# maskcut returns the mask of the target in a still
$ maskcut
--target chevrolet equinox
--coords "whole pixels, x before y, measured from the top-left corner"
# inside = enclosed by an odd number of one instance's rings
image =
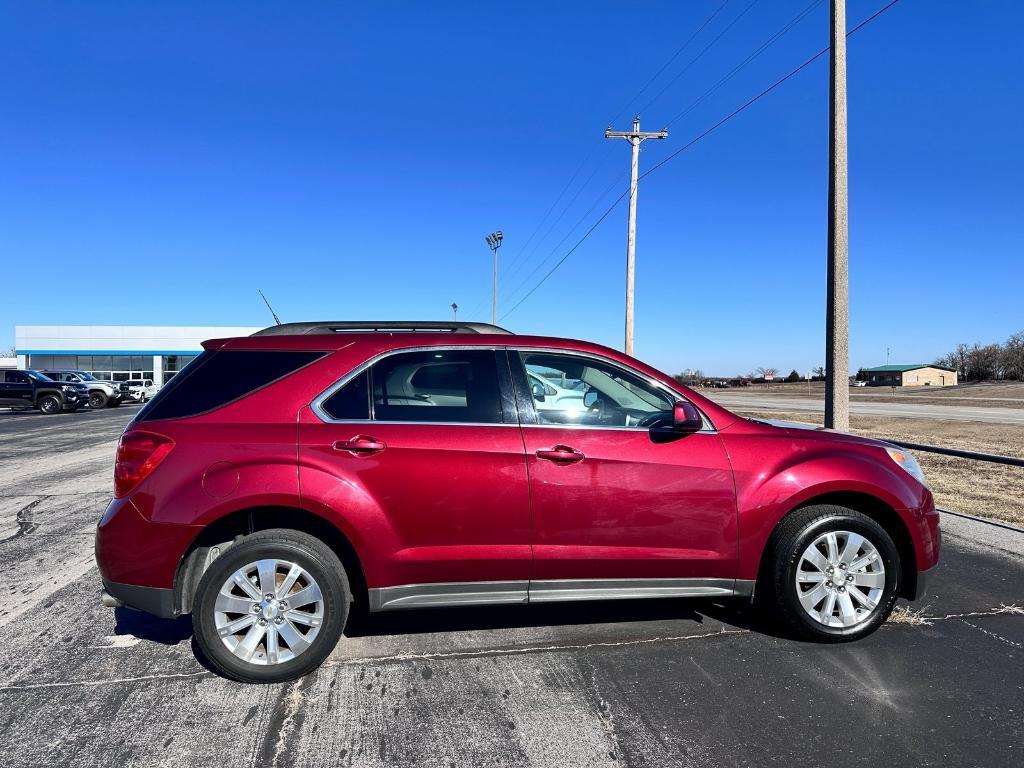
[[[633,357],[584,341],[512,334],[494,326],[469,323],[325,322],[276,325],[249,337],[214,340],[142,408],[120,437],[114,470],[115,494],[98,525],[96,548],[105,605],[133,607],[165,618],[191,612],[196,641],[212,667],[237,681],[274,682],[296,678],[319,666],[342,636],[353,600],[372,610],[657,597],[755,598],[799,636],[825,642],[863,638],[885,621],[898,597],[916,599],[939,556],[939,518],[914,456],[892,444],[824,430],[788,428],[739,417]]]

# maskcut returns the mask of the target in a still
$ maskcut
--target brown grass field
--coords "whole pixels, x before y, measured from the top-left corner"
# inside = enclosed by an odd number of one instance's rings
[[[851,399],[856,401],[958,405],[1013,408],[1024,408],[1024,382],[993,382],[940,388],[936,387],[850,387]],[[746,387],[735,387],[726,389],[700,390],[712,394],[717,393],[736,395],[824,398],[824,382],[773,382],[768,386],[759,383]]]
[[[958,458],[918,451],[914,453],[920,462],[940,508],[997,520],[1020,526],[1024,524],[1024,468]],[[886,417],[852,415],[851,432],[869,437],[1019,457],[1024,458],[1024,430],[1020,426]],[[759,419],[791,421],[821,426],[823,415],[806,412],[758,412],[730,406],[738,414]]]

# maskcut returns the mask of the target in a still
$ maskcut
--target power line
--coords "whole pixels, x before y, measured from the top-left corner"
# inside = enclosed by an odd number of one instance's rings
[[[580,226],[605,197],[620,181],[624,174],[619,173],[600,194],[591,205],[576,222],[573,226],[553,248],[545,258],[535,266],[531,272],[510,292],[509,297],[513,296],[521,290],[530,280],[555,254],[558,250]],[[502,316],[507,316],[511,311]],[[621,196],[624,197],[626,193]]]
[[[579,165],[522,247],[513,258],[507,268],[507,276],[512,279],[525,265],[550,234],[586,188],[599,169],[595,169],[537,242],[532,250],[528,251],[529,246],[594,153],[592,149]],[[698,27],[612,119],[609,124],[613,123],[623,113],[652,85],[727,6],[731,0],[724,0]],[[753,1],[713,40],[670,81],[669,87],[718,41],[758,0]],[[664,93],[664,88],[645,108]],[[562,242],[571,235],[575,228],[564,237]],[[505,279],[505,284],[509,284],[509,279]]]
[[[514,261],[514,266],[510,265],[506,280],[507,285],[515,273],[524,269],[532,256],[548,238],[575,203],[603,166],[599,162],[558,215],[552,222],[531,250],[527,252],[524,246],[522,250],[522,258]],[[605,157],[610,156],[610,151],[605,153]]]
[[[561,190],[536,227],[524,243],[517,255],[508,266],[507,269],[511,270],[515,264],[521,261],[523,255],[552,212],[575,180],[583,168],[593,155],[596,148],[596,145],[584,158],[573,173],[569,180]]]
[[[651,99],[637,112],[643,113],[654,103],[698,61],[726,34],[756,5],[759,0],[752,0],[736,17],[691,60]]]
[[[662,167],[756,103],[825,54],[830,50],[830,46],[826,46],[753,97],[639,176],[640,180]],[[538,289],[544,284],[547,280],[583,243],[629,193],[629,188],[621,193],[565,255],[544,275],[540,281],[499,319],[503,320],[510,315]],[[897,4],[900,0],[892,0],[846,33],[846,38],[851,36]]]
[[[666,125],[670,125],[687,115],[702,102],[718,90],[744,68],[794,27],[821,4],[824,0],[815,0],[757,48],[742,61],[706,91],[685,109],[670,119]]]
[[[724,0],[689,37],[669,58],[661,68],[653,75],[647,81],[641,88],[612,119],[608,121],[610,125],[615,123],[639,97],[643,95],[650,86],[689,46],[693,41],[718,15],[728,4],[731,0]]]
[[[657,170],[729,121],[783,84],[829,51],[831,46],[826,46],[810,57],[752,98],[681,147],[664,158],[641,175],[641,179]],[[898,3],[898,0],[891,1],[852,29],[846,33],[846,37],[850,36]]]

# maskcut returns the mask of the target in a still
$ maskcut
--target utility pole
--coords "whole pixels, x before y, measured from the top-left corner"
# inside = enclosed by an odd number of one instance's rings
[[[493,287],[492,310],[492,324],[496,325],[497,321],[497,305],[498,283],[498,250],[501,246],[503,238],[503,233],[499,230],[488,235],[485,239],[493,255]]]
[[[829,175],[826,340],[826,378],[824,427],[842,431],[849,431],[849,385],[848,221],[846,61],[846,37],[845,0],[831,0],[830,93],[830,160]]]
[[[624,352],[629,355],[633,355],[634,323],[634,288],[635,266],[636,211],[637,205],[639,144],[647,139],[665,139],[668,135],[667,129],[656,132],[641,132],[639,114],[634,118],[632,131],[614,131],[609,127],[604,133],[605,138],[623,138],[631,143],[631,182],[629,200],[627,239],[625,319],[625,339]]]
[[[454,302],[450,305],[453,312],[453,321],[457,321],[457,315],[458,307],[457,303]]]

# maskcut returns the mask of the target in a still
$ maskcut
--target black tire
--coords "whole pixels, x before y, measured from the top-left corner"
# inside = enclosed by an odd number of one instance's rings
[[[108,399],[106,395],[102,391],[96,390],[89,391],[89,404],[91,408],[96,409],[102,408],[106,406]]]
[[[193,604],[192,619],[195,639],[213,669],[228,678],[247,683],[274,683],[288,681],[305,675],[319,667],[335,647],[345,627],[351,602],[349,582],[345,569],[335,553],[320,540],[306,533],[287,529],[272,529],[251,534],[229,548],[211,564],[200,581]],[[258,664],[245,661],[234,654],[218,634],[214,609],[220,589],[236,571],[255,561],[270,558],[287,560],[300,566],[317,582],[323,599],[323,620],[318,633],[307,648],[292,659],[275,664]]]
[[[40,412],[45,415],[52,415],[59,414],[63,408],[63,401],[58,395],[52,394],[44,394],[39,398],[38,405]]]
[[[769,542],[758,589],[759,601],[763,610],[782,620],[785,628],[801,638],[823,642],[845,642],[859,639],[875,631],[889,616],[897,601],[901,576],[901,566],[898,551],[890,535],[878,522],[860,512],[840,506],[823,504],[807,507],[792,513],[780,522]],[[798,585],[797,578],[803,553],[822,535],[836,531],[860,534],[874,547],[884,567],[884,586],[873,611],[849,626],[827,626],[808,612],[801,603],[799,591],[812,589],[811,585]],[[838,589],[826,579],[827,590]],[[858,611],[864,607],[858,602],[852,601]],[[824,602],[818,614],[825,616]],[[883,581],[879,573],[876,578]]]

